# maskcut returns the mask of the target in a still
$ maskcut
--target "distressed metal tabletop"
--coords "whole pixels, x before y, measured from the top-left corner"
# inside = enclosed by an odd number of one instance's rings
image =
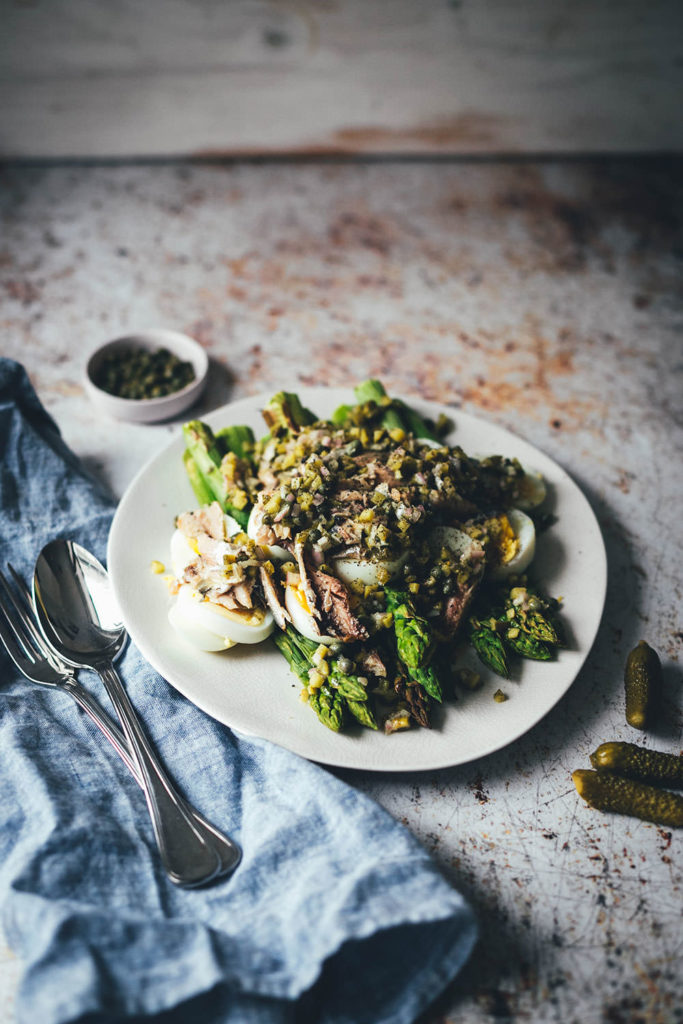
[[[621,738],[676,752],[681,751],[681,420],[682,402],[680,163],[633,162],[406,162],[360,164],[309,163],[16,167],[0,171],[3,216],[0,243],[2,354],[21,360],[70,445],[120,495],[143,462],[165,444],[179,424],[114,426],[94,412],[82,389],[84,355],[99,342],[136,328],[163,324],[194,334],[212,357],[212,380],[198,414],[237,397],[299,384],[351,384],[372,374],[391,390],[451,403],[513,430],[557,460],[583,488],[602,526],[609,559],[608,603],[596,644],[571,691],[539,725],[507,749],[466,766],[416,776],[339,773],[375,798],[417,835],[479,912],[482,940],[457,984],[426,1019],[474,1024],[514,1021],[590,1024],[683,1021],[681,834],[630,818],[603,815],[580,802],[569,776],[602,740]],[[642,637],[659,651],[664,665],[666,711],[656,730],[642,736],[625,724],[621,675],[626,654]],[[0,948],[0,1011],[9,1022],[21,965]]]

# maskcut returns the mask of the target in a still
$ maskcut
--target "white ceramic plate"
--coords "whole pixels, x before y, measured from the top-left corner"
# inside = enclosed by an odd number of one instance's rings
[[[217,655],[192,648],[171,629],[166,616],[171,598],[161,577],[150,571],[152,559],[169,565],[169,544],[176,514],[197,506],[180,460],[184,446],[181,434],[139,472],[122,498],[112,524],[108,550],[108,565],[127,629],[145,658],[182,694],[211,716],[240,732],[263,737],[309,759],[334,766],[377,771],[431,770],[465,763],[502,748],[527,732],[550,710],[570,687],[591,648],[600,622],[606,590],[606,556],[599,526],[585,497],[566,472],[536,448],[499,427],[461,412],[412,398],[412,405],[430,417],[445,411],[456,424],[449,441],[473,455],[496,453],[518,457],[526,468],[541,471],[549,486],[548,504],[559,520],[539,537],[533,572],[548,593],[564,597],[564,616],[572,643],[552,662],[520,661],[518,673],[509,681],[499,679],[474,662],[486,677],[484,687],[437,711],[432,730],[416,728],[390,735],[359,728],[338,735],[325,728],[299,697],[300,686],[272,642],[235,648]],[[265,432],[260,412],[270,395],[249,398],[227,405],[204,418],[215,429],[230,424],[250,424],[258,437]],[[303,403],[323,417],[340,404],[354,399],[347,389],[297,388]],[[499,685],[510,699],[495,703],[492,695]]]

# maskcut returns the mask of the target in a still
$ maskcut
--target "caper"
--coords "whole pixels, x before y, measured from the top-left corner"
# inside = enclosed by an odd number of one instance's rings
[[[182,360],[167,349],[154,351],[132,348],[118,349],[104,358],[94,379],[97,386],[109,393],[123,398],[137,400],[163,397],[182,389],[196,378],[192,363]]]

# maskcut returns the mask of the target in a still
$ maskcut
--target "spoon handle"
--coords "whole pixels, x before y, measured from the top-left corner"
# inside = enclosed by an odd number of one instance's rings
[[[132,757],[125,737],[96,700],[72,676],[64,681],[63,688],[65,692],[69,693],[94,723],[116,751],[144,793],[145,786],[136,759]],[[220,877],[229,873],[238,865],[240,854],[236,844],[196,810],[186,805],[191,815],[199,825],[209,832],[209,841],[214,847],[221,861]]]
[[[100,675],[121,722],[125,735],[138,763],[144,790],[163,864],[171,881],[183,887],[196,887],[230,872],[236,867],[241,855],[236,844],[221,835],[222,849],[217,849],[215,830],[207,825],[177,792],[152,750],[132,705],[115,669],[109,664],[98,669]]]

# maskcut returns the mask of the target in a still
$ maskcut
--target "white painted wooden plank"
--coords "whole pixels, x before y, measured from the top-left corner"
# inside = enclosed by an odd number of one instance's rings
[[[296,3],[200,0],[35,0],[30,4],[0,0],[0,154],[11,157],[108,157],[303,152],[473,153],[677,150],[683,145],[683,122],[679,115],[683,62],[679,54],[682,4],[677,0],[656,0],[652,3],[578,0],[490,0],[481,3],[401,0],[346,0]]]

